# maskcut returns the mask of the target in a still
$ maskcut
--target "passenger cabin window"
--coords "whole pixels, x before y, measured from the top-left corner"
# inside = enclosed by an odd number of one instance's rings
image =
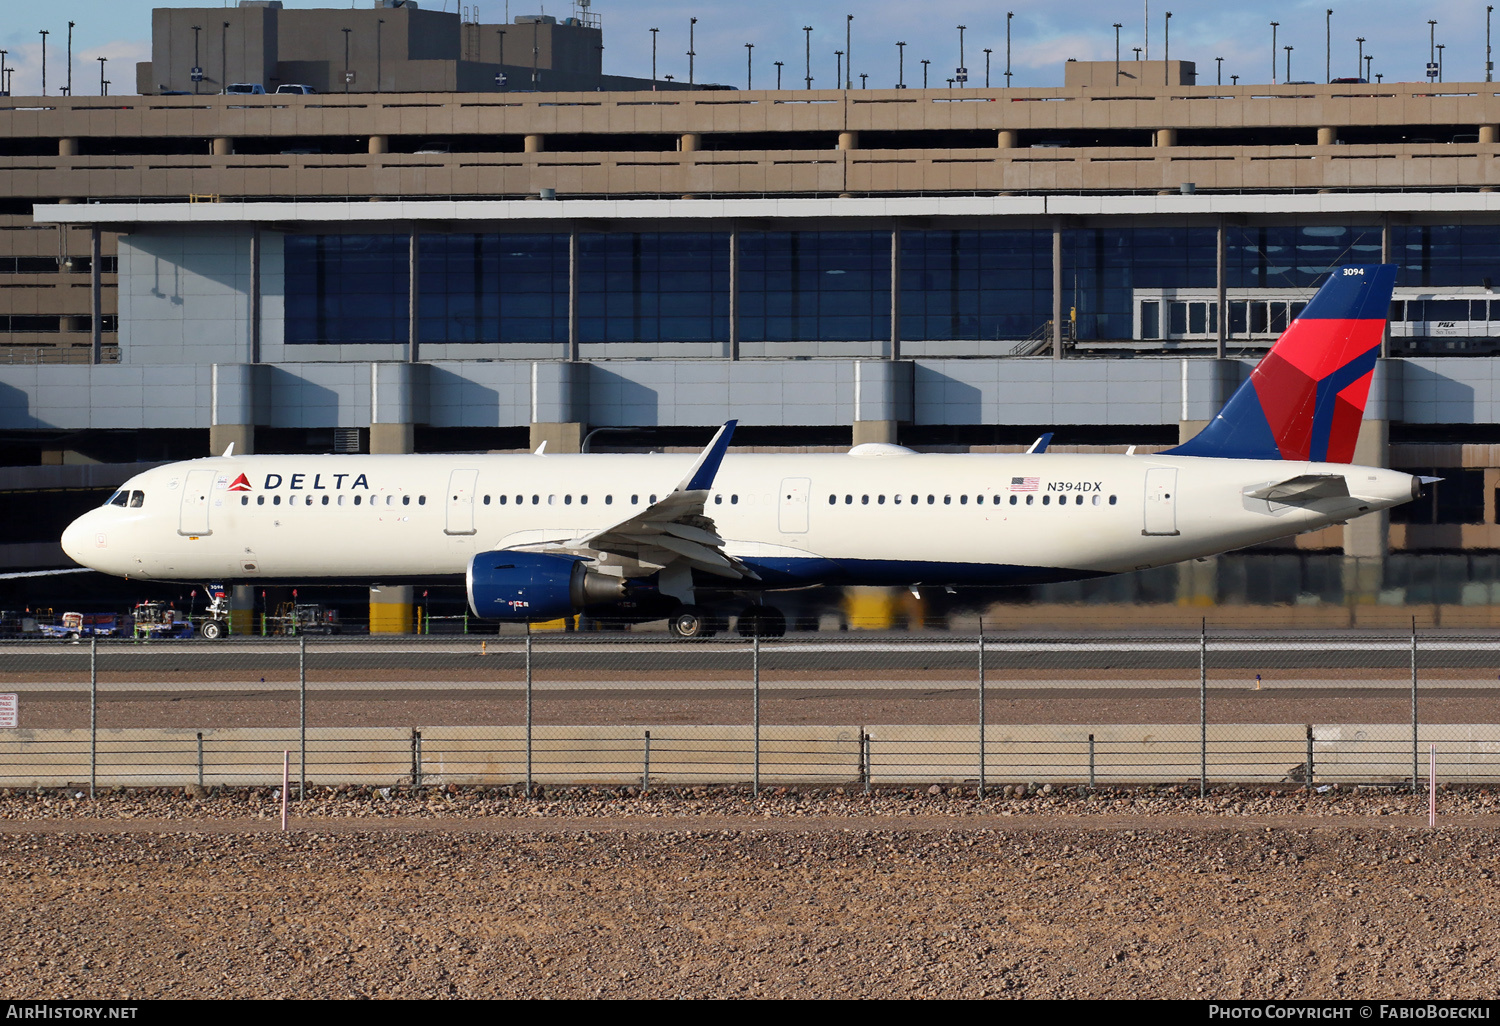
[[[405,494],[402,498],[402,505],[409,505],[411,496]]]
[[[249,496],[241,496],[241,502],[242,506],[249,504]]]
[[[425,505],[426,500],[425,495],[418,496],[418,505]]]

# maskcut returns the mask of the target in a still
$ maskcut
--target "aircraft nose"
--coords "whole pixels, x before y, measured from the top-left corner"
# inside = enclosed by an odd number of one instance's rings
[[[95,533],[90,523],[92,511],[76,519],[64,530],[60,540],[61,545],[66,555],[77,563],[84,566],[90,565],[85,558],[95,543]]]

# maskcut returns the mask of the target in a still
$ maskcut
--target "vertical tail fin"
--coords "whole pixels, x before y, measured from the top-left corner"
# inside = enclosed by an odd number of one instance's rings
[[[1294,320],[1219,413],[1196,437],[1168,452],[1174,455],[1228,458],[1350,463],[1353,455],[1394,286],[1396,265],[1356,265],[1336,268],[1301,314]]]

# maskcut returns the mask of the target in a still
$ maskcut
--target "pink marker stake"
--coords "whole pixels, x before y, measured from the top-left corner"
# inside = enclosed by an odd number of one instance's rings
[[[283,833],[287,830],[287,815],[289,780],[289,751],[284,751],[283,776],[283,785],[281,793],[281,829]]]

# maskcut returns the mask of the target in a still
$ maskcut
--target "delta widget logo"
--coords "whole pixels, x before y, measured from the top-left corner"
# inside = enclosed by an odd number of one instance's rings
[[[241,472],[228,487],[227,490],[231,492],[249,492],[253,490],[245,474]]]

